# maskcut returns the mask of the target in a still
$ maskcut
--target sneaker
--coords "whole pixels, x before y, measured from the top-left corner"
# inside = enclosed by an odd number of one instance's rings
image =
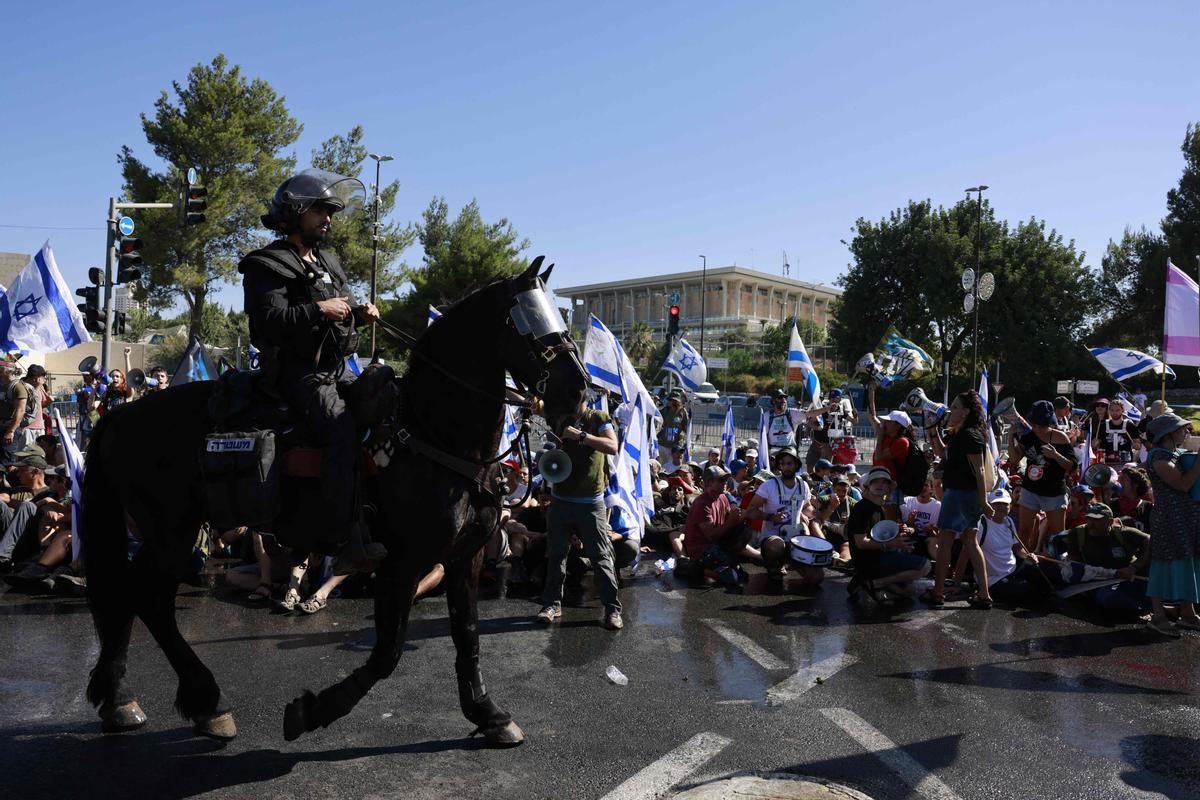
[[[536,616],[537,621],[542,623],[549,624],[559,621],[562,615],[561,607],[556,605],[547,605],[542,608]]]
[[[619,630],[623,628],[623,619],[620,611],[616,610],[612,610],[605,613],[602,619],[602,623],[605,628],[609,630]]]
[[[19,572],[4,576],[4,581],[15,590],[27,593],[33,593],[52,592],[54,584],[50,569],[38,563],[34,563],[23,567]]]

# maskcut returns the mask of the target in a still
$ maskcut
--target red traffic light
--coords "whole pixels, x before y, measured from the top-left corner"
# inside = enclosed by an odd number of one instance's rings
[[[670,316],[674,318],[678,318],[680,314],[680,306],[676,305],[671,305],[669,311]]]
[[[142,242],[141,238],[131,237],[121,237],[117,243],[117,249],[119,254],[124,255],[133,254],[141,248]]]

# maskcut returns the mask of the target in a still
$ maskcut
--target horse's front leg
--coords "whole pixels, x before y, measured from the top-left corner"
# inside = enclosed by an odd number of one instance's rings
[[[495,704],[488,694],[479,669],[479,641],[477,607],[477,583],[482,551],[477,551],[473,556],[457,558],[447,566],[446,587],[452,637],[456,650],[455,664],[461,708],[466,718],[478,727],[473,733],[482,733],[489,744],[495,747],[514,747],[524,742],[524,733],[508,713]]]
[[[416,573],[413,562],[405,564],[393,556],[387,556],[376,572],[375,621],[377,641],[366,664],[354,670],[348,677],[316,694],[306,690],[303,695],[289,703],[285,709],[284,728],[285,739],[293,741],[304,733],[323,727],[348,714],[375,684],[391,675],[398,663],[402,653],[411,610]]]

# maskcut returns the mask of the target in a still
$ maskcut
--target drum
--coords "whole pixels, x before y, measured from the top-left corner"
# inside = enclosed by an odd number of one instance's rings
[[[833,453],[833,461],[838,464],[849,465],[855,464],[857,460],[857,452],[856,448],[855,437],[851,435],[844,435],[831,441]]]
[[[824,539],[807,535],[798,535],[790,540],[791,559],[800,564],[823,567],[832,564],[833,556],[833,545]]]
[[[1191,452],[1182,455],[1177,460],[1177,466],[1181,473],[1185,473],[1192,469],[1199,454]],[[1200,502],[1200,480],[1197,480],[1192,486],[1190,492],[1191,498],[1195,501]]]

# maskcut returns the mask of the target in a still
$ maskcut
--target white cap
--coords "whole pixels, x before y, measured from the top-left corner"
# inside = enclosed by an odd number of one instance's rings
[[[903,411],[895,410],[880,419],[895,422],[902,428],[909,428],[912,424],[911,417]]]
[[[988,503],[998,503],[1011,504],[1011,497],[1005,489],[999,488],[989,493],[988,498]]]
[[[862,481],[863,485],[869,487],[871,483],[877,480],[885,479],[894,486],[896,482],[892,477],[890,471],[885,467],[877,466],[868,471]]]
[[[745,452],[746,457],[752,457],[757,458],[759,454],[757,449],[753,448],[749,448]]]

